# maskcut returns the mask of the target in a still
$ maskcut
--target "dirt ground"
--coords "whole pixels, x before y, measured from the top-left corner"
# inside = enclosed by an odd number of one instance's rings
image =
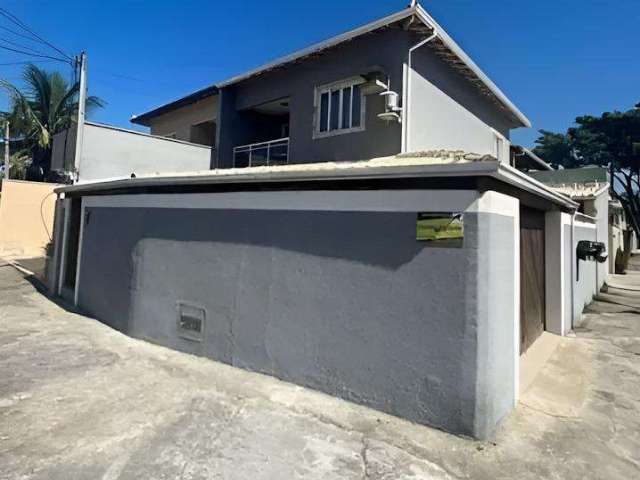
[[[640,478],[640,272],[611,278],[612,287],[591,305],[575,335],[563,339],[490,443],[473,441],[399,419],[275,379],[173,351],[127,337],[94,320],[63,309],[42,294],[17,270],[0,260],[0,479],[296,479],[625,479]]]

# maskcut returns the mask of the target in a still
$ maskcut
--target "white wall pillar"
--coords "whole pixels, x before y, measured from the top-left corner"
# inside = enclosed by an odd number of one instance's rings
[[[566,318],[565,309],[566,302],[571,301],[567,296],[565,289],[566,276],[572,273],[565,271],[565,256],[571,253],[565,251],[565,225],[570,225],[571,215],[558,211],[551,211],[545,213],[545,281],[546,287],[545,294],[546,300],[545,304],[546,330],[557,335],[565,335],[571,324],[570,319]]]

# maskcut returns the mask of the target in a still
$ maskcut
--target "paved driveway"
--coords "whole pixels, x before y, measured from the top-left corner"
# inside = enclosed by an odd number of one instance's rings
[[[563,339],[514,412],[504,423],[493,442],[475,442],[408,422],[270,378],[131,339],[91,319],[64,310],[39,293],[16,270],[0,261],[0,479],[244,479],[505,479],[640,479],[640,314],[640,293],[628,289],[640,284],[639,273],[615,279],[620,289],[611,289],[602,302],[596,302],[576,337]]]

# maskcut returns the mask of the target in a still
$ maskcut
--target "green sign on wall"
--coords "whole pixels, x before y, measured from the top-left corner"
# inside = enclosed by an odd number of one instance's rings
[[[460,246],[464,236],[464,228],[463,215],[460,213],[418,213],[416,227],[416,239],[420,241],[424,241],[447,244],[445,246]]]

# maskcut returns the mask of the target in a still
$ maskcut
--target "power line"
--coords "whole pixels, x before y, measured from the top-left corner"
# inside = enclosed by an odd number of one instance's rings
[[[71,57],[63,51],[40,36],[27,26],[27,25],[14,15],[2,8],[0,8],[0,14],[9,20],[13,23],[29,33],[35,38],[45,44],[59,53],[64,57],[71,61],[73,61],[72,57]]]
[[[0,62],[0,66],[9,66],[24,65],[32,63],[50,63],[58,60],[49,59],[46,59],[42,60],[36,60],[24,61],[4,62]]]
[[[25,50],[27,50],[35,54],[40,55],[46,55],[45,53],[34,49],[29,46],[20,44],[6,38],[0,37],[0,41],[2,41],[13,46],[13,47]]]
[[[37,42],[37,40],[30,36],[21,33],[4,26],[0,25],[0,29],[22,38],[28,40],[32,42]]]
[[[0,49],[3,49],[17,53],[18,53],[35,57],[45,58],[58,61],[65,63],[69,63],[69,61],[65,59],[62,59],[55,57],[43,54],[37,54],[22,50],[12,48],[4,45],[0,45]]]

